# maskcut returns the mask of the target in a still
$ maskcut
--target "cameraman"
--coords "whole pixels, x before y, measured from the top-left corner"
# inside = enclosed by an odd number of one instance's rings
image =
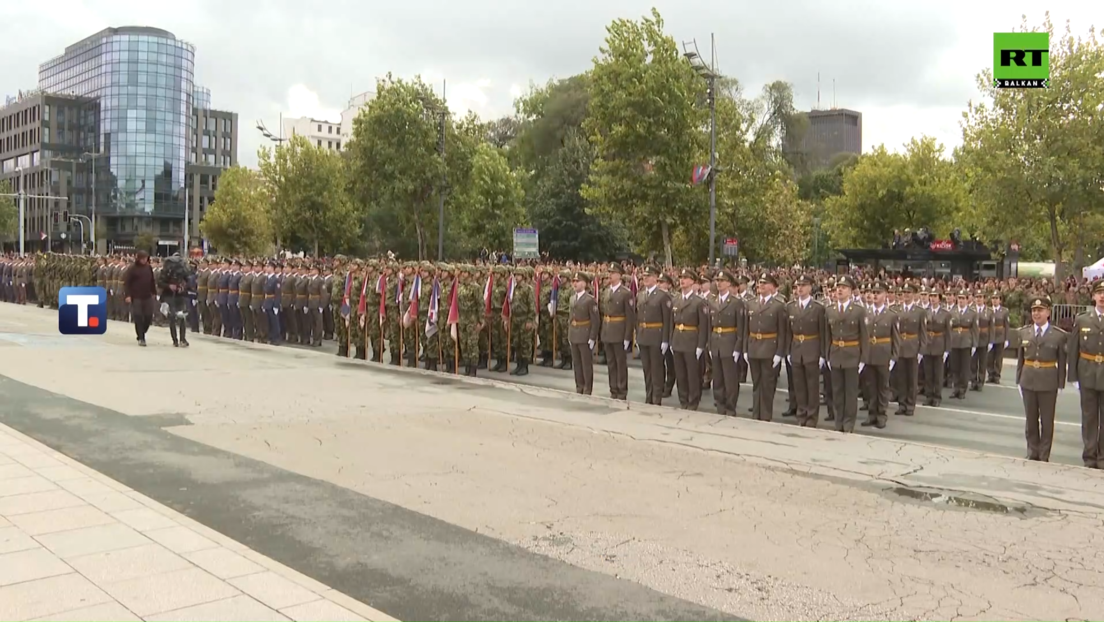
[[[170,270],[167,266],[162,269],[161,298],[161,311],[168,318],[170,333],[174,347],[189,347],[186,337],[189,300],[188,281],[191,271],[186,269],[180,270]],[[178,253],[169,259],[184,265]]]

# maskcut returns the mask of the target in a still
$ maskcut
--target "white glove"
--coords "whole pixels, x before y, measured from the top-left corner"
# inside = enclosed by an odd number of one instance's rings
[[[821,368],[825,368],[827,364],[827,362],[825,358],[821,357],[819,360],[819,367]]]
[[[733,358],[735,363],[739,363],[741,357],[741,353],[737,351],[733,351]]]
[[[1005,348],[1008,348],[1011,342],[1006,340],[1005,343]]]
[[[891,360],[889,363],[889,369],[892,373],[893,368],[894,369],[896,362],[896,360]]]
[[[595,346],[595,344],[594,340],[588,340],[588,345],[591,350],[593,350]]]
[[[217,307],[221,306],[220,305],[216,300],[215,305]]]
[[[1022,386],[1018,386],[1019,393],[1022,399],[1023,395],[1023,391]]]
[[[700,359],[701,356],[703,352],[703,348],[697,348],[695,349],[696,359]]]
[[[160,306],[160,310],[161,314],[167,317],[169,314],[169,307],[167,303],[162,303]]]
[[[792,367],[792,355],[787,355],[786,359],[787,363],[791,365]]]
[[[630,341],[628,340],[624,340],[623,342],[625,351],[629,351],[630,349]]]
[[[309,309],[308,307],[304,307],[303,309],[303,313],[305,314],[309,314]]]
[[[1079,381],[1074,381],[1072,384],[1073,387],[1078,390],[1080,389]]]
[[[949,352],[945,352],[943,356],[943,361],[945,364],[949,357]]]
[[[780,364],[782,359],[781,356],[775,355],[774,355],[772,359],[772,366],[777,368]]]
[[[280,311],[279,307],[274,307],[273,309],[274,315],[276,315],[278,316]]]
[[[989,345],[989,350],[990,352],[994,350],[996,345],[996,343],[993,343]]]
[[[922,363],[923,355],[924,354],[918,354],[917,357],[917,359],[918,365],[921,361]]]
[[[971,356],[975,355],[977,351],[977,349],[978,348],[974,347],[972,348],[971,349]]]
[[[321,307],[318,308],[319,313],[322,313],[323,312],[323,308]]]
[[[862,373],[865,367],[865,363],[860,362],[858,366],[858,373]]]
[[[661,354],[665,355],[670,345],[666,342],[662,342],[661,345]]]

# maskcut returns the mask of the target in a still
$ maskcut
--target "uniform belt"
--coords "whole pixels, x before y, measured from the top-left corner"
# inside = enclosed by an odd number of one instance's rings
[[[714,327],[712,330],[713,333],[720,334],[729,334],[738,332],[736,327]]]
[[[871,344],[878,345],[891,344],[893,340],[889,337],[884,337],[880,338],[876,337],[871,337],[870,340]]]
[[[858,341],[851,341],[837,340],[830,342],[834,345],[838,347],[858,347],[861,343]]]
[[[608,316],[603,316],[603,322],[617,322],[624,321],[627,317],[622,315],[620,316],[612,316],[606,315]]]
[[[230,290],[226,289],[220,288],[216,291],[219,293],[226,293]]]
[[[793,336],[793,340],[799,343],[803,343],[810,340],[817,339],[821,336],[820,335],[814,334],[810,335],[804,334],[796,334]]]
[[[295,296],[298,298],[306,298],[309,296],[306,294],[299,294]]]
[[[776,333],[750,333],[750,338],[757,340],[761,340],[772,339],[777,338],[778,334]]]
[[[1026,367],[1031,367],[1037,369],[1049,369],[1054,368],[1055,370],[1058,366],[1058,363],[1055,361],[1050,361],[1028,360],[1025,359],[1024,363]]]
[[[1082,352],[1079,355],[1081,359],[1099,364],[1104,363],[1104,354],[1090,354]]]
[[[570,325],[574,327],[583,326],[590,326],[590,320],[576,320],[572,319]]]
[[[906,339],[910,339],[918,337],[918,334],[914,333],[899,333],[901,338]]]
[[[952,330],[957,333],[967,333],[971,330],[968,328],[956,327],[952,329]]]
[[[684,332],[697,331],[699,327],[695,325],[676,324],[675,328],[677,331]]]
[[[979,331],[983,333],[985,333],[989,332],[989,328],[987,327],[983,327],[985,328],[979,328]]]
[[[942,336],[944,333],[941,331],[928,331],[928,333],[929,337],[934,336]]]
[[[273,294],[271,294],[273,295],[267,294],[264,297],[267,299],[275,298],[277,296]]]
[[[647,323],[649,322],[643,322],[639,324],[639,328],[646,329],[659,329],[663,328],[663,323],[661,322]]]

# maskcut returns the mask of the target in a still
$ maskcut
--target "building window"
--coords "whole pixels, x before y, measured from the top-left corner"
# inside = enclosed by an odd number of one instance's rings
[[[341,149],[341,141],[337,141],[336,145],[336,149],[339,150]]]
[[[322,145],[322,140],[320,139],[318,139],[317,141],[317,145],[320,149]]]
[[[333,141],[327,141],[327,148],[332,150],[333,148]]]
[[[200,187],[204,189],[208,188],[210,176],[207,174],[200,174]]]
[[[333,126],[329,126],[327,127],[329,135],[330,134],[333,134]]]
[[[47,125],[47,127],[42,128],[43,142],[48,144],[50,141],[50,129]]]
[[[322,130],[322,125],[320,124],[318,124],[317,126],[317,130],[320,134]]]
[[[49,121],[50,119],[50,105],[46,104],[45,106],[44,104],[43,115],[43,120],[45,121]]]

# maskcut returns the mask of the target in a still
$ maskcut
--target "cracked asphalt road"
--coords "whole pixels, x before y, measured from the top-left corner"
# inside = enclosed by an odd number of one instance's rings
[[[35,415],[41,433],[63,419],[72,430],[63,452],[91,446],[106,454],[116,444],[93,431],[92,423],[111,416],[156,430],[166,445],[188,442],[187,451],[152,452],[150,459],[205,484],[229,486],[226,463],[282,472],[270,495],[296,508],[297,489],[279,479],[305,477],[344,499],[364,499],[439,520],[441,526],[563,562],[563,568],[651,591],[702,610],[755,619],[1098,619],[1104,617],[1104,570],[1097,560],[1104,544],[1104,481],[1099,472],[859,435],[849,436],[678,411],[579,398],[535,387],[503,386],[341,361],[323,354],[197,339],[185,352],[157,345],[140,351],[124,329],[98,340],[33,337],[53,328],[34,311],[0,312],[0,375],[114,411],[110,414]],[[333,512],[301,509],[282,511],[303,522],[297,530],[276,530],[317,539],[313,563],[341,562],[349,547],[322,548]],[[421,568],[431,579],[449,570],[447,562],[412,564],[412,555],[433,559],[434,545],[373,561]],[[984,511],[895,494],[901,488],[945,491],[950,499],[979,499]],[[400,603],[399,590],[383,589],[366,577],[360,594],[368,603],[403,618],[378,601],[381,596]],[[464,571],[483,574],[486,555],[472,554]],[[196,493],[168,499],[178,510],[200,502]],[[586,596],[593,588],[554,593],[556,601]],[[472,599],[500,600],[489,587]],[[29,434],[26,429],[4,412],[0,419]],[[262,546],[257,549],[305,572]],[[219,451],[217,462],[204,458],[207,451]],[[242,536],[264,537],[261,527]],[[656,613],[620,614],[649,619]]]

